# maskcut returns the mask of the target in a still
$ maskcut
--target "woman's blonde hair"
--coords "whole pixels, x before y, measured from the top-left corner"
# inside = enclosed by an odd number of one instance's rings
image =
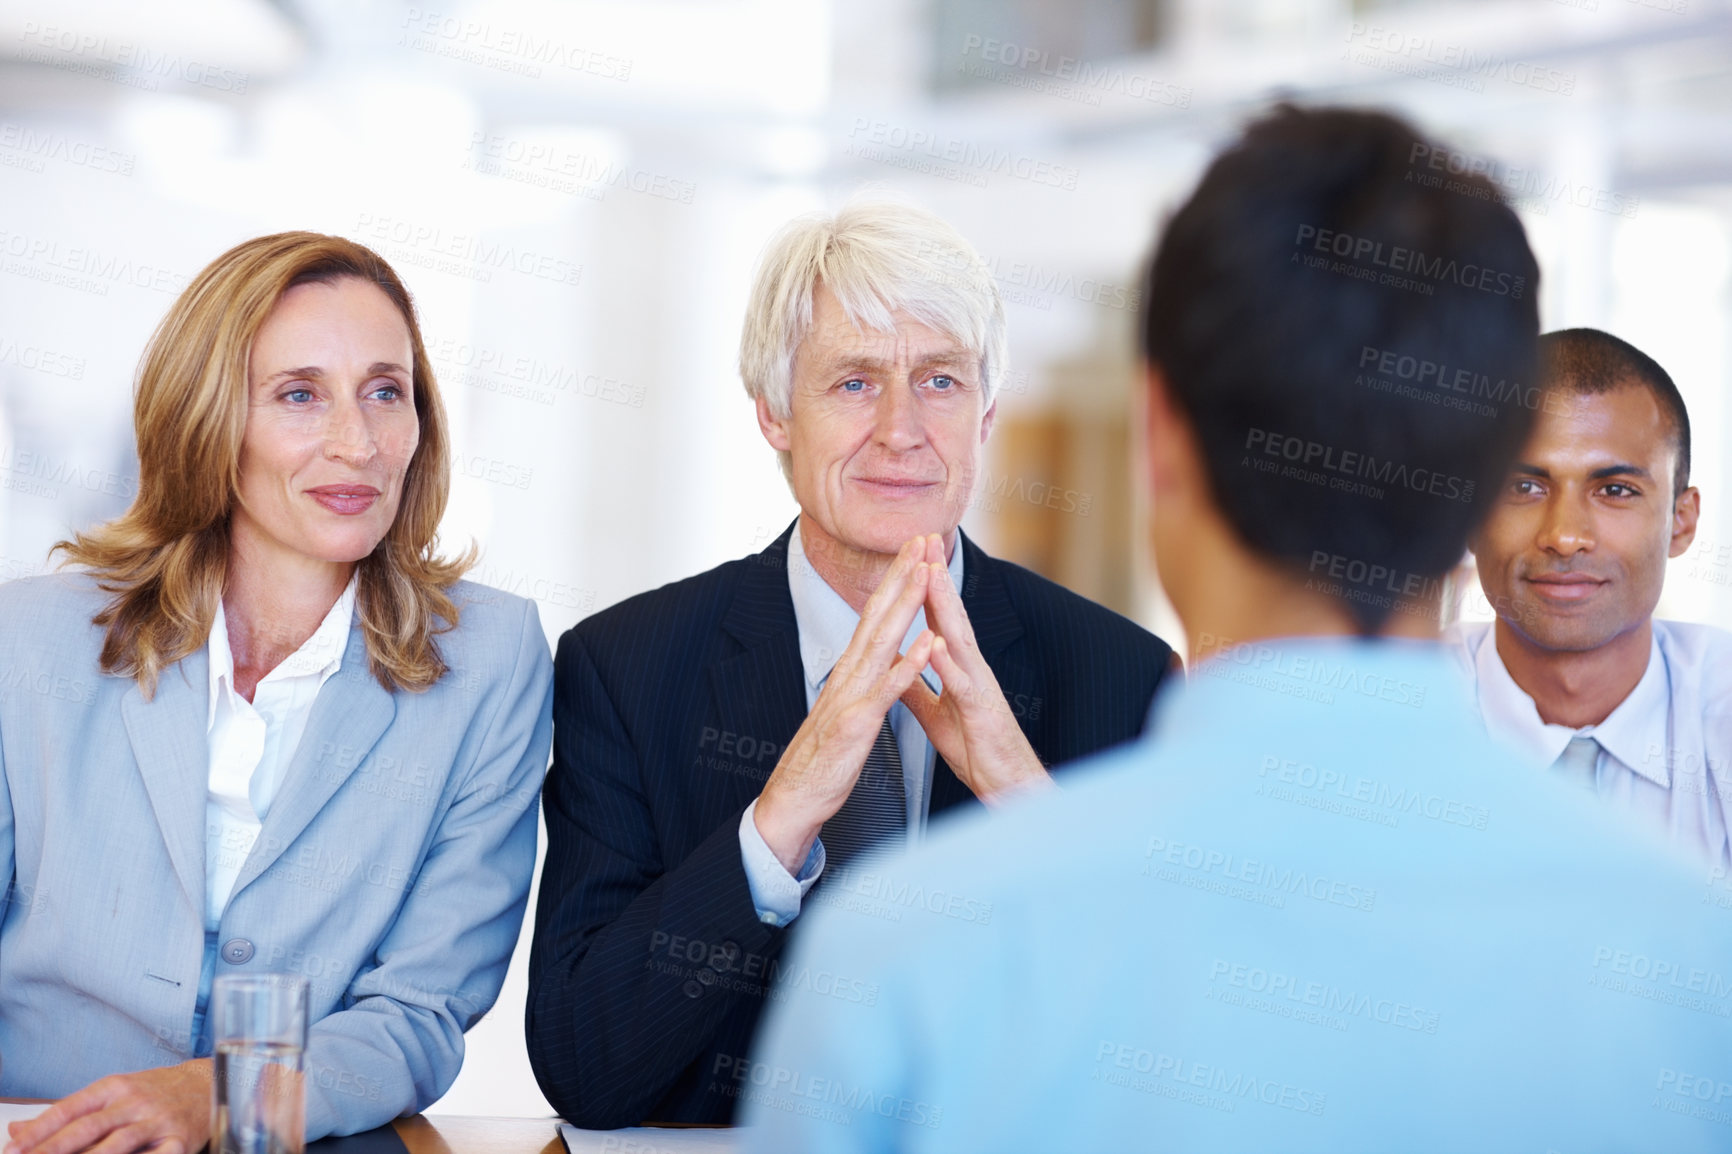
[[[220,255],[191,282],[156,329],[141,360],[135,389],[134,418],[140,470],[137,496],[124,515],[54,546],[71,562],[90,570],[103,590],[116,595],[93,620],[108,631],[99,662],[104,672],[134,677],[150,697],[160,672],[204,646],[225,588],[229,556],[229,518],[239,492],[241,447],[248,413],[248,361],[255,337],[283,295],[292,286],[356,278],[380,288],[402,314],[413,347],[413,394],[420,440],[407,468],[396,521],[373,552],[358,563],[356,612],[366,640],[370,670],[386,689],[426,690],[447,670],[433,637],[458,625],[458,610],[446,590],[474,563],[474,548],[457,560],[438,557],[436,537],[449,492],[449,439],[446,418],[409,293],[389,265],[372,250],[346,239],[309,232],[287,232],[251,239]]]

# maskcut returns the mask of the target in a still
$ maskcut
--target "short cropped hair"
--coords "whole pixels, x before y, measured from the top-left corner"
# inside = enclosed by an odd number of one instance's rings
[[[765,248],[749,298],[741,338],[740,374],[748,395],[766,401],[772,413],[784,420],[790,413],[795,352],[811,327],[815,286],[825,284],[855,326],[888,332],[894,328],[893,313],[900,310],[953,339],[979,357],[984,402],[990,407],[1008,363],[1006,324],[1002,302],[989,267],[968,242],[946,221],[924,209],[888,200],[856,200],[833,214],[803,215],[784,226]],[[787,454],[782,453],[782,468],[788,473]]]
[[[1375,634],[1411,589],[1430,590],[1455,565],[1534,422],[1530,405],[1537,344],[1537,267],[1519,221],[1487,179],[1464,174],[1438,182],[1422,159],[1436,149],[1407,124],[1383,113],[1282,106],[1256,122],[1210,166],[1194,193],[1168,223],[1149,269],[1142,322],[1143,354],[1159,369],[1198,440],[1213,500],[1246,546],[1341,600],[1363,635]]]
[[[231,516],[239,501],[241,451],[249,408],[248,365],[255,338],[290,287],[357,279],[383,291],[408,328],[419,441],[408,464],[395,521],[372,553],[357,564],[356,615],[363,631],[371,674],[388,690],[425,691],[447,671],[434,637],[458,625],[459,612],[447,590],[474,561],[474,549],[454,560],[439,556],[436,536],[449,491],[449,429],[441,397],[408,289],[386,261],[367,247],[339,236],[287,231],[245,241],[212,260],[177,298],[149,341],[138,370],[133,404],[140,479],[136,497],[123,515],[55,545],[68,561],[89,571],[112,598],[93,620],[107,632],[99,663],[104,673],[133,677],[149,698],[162,671],[205,645],[228,578]]]
[[[1672,428],[1678,456],[1674,479],[1674,499],[1688,487],[1691,459],[1689,418],[1683,398],[1667,372],[1651,357],[1622,339],[1594,328],[1575,328],[1547,333],[1540,338],[1543,383],[1545,387],[1579,395],[1605,394],[1619,387],[1634,386],[1648,389]]]

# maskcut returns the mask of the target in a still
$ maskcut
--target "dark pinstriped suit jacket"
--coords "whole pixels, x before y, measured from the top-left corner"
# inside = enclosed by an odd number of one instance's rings
[[[744,1062],[788,932],[757,920],[737,842],[739,822],[808,712],[786,564],[788,532],[761,553],[631,599],[590,617],[562,636],[556,660],[554,759],[543,793],[549,843],[537,908],[526,1022],[529,1055],[542,1090],[567,1121],[605,1129],[647,1121],[726,1123],[734,1116],[738,1066]],[[964,537],[964,603],[983,654],[1034,749],[1049,766],[1066,762],[1137,736],[1172,655],[1169,646],[1129,621],[1018,566],[991,558]],[[928,811],[934,816],[975,799],[940,757],[936,761]]]

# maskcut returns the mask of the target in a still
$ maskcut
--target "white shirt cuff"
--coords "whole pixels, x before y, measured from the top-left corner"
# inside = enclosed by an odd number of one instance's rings
[[[826,857],[821,840],[816,838],[798,876],[791,875],[768,846],[755,824],[754,816],[756,804],[755,799],[744,811],[739,830],[743,866],[752,900],[761,921],[779,927],[786,926],[799,915],[802,900],[821,875]]]

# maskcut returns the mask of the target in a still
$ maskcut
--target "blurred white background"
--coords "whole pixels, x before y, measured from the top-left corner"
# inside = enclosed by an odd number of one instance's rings
[[[989,490],[966,523],[981,540],[1175,636],[1138,541],[1130,413],[1135,281],[1157,225],[1239,123],[1277,97],[1394,108],[1485,167],[1515,196],[1543,268],[1543,324],[1604,326],[1652,354],[1674,375],[1691,409],[1705,513],[1699,545],[1672,565],[1661,614],[1732,627],[1732,526],[1724,461],[1732,436],[1729,270],[1732,220],[1732,6],[1722,0],[878,0],[850,3],[815,0],[429,0],[0,0],[0,580],[42,571],[53,541],[122,510],[135,489],[129,391],[142,344],[177,292],[210,258],[247,236],[297,227],[344,234],[380,249],[414,290],[456,430],[458,465],[445,540],[484,546],[478,579],[537,599],[551,641],[586,613],[763,546],[795,513],[734,369],[744,298],[760,246],[783,220],[872,186],[920,202],[953,220],[991,262],[1009,303],[1013,362]],[[521,1042],[527,933],[500,1005],[471,1033],[468,1063],[439,1112],[545,1115]],[[1041,484],[1064,486],[1066,512],[1048,511]]]

